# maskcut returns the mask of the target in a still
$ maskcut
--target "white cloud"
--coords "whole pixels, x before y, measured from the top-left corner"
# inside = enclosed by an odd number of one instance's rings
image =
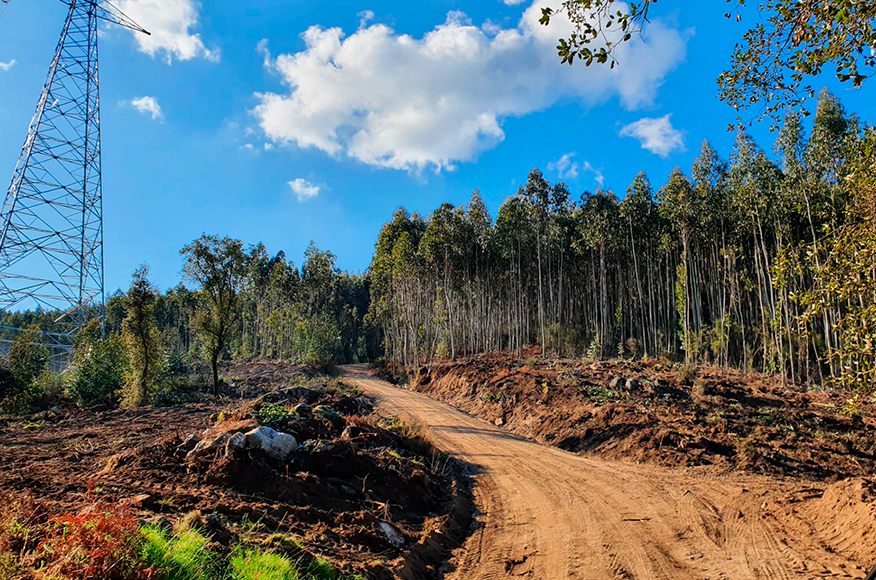
[[[361,28],[366,26],[369,22],[373,21],[375,17],[375,13],[371,10],[365,10],[358,13],[357,16],[359,19],[359,27]]]
[[[15,65],[17,61],[14,59],[10,61],[5,63],[4,62],[0,62],[0,71],[8,71]]]
[[[160,53],[164,54],[168,63],[172,63],[173,59],[186,60],[202,57],[210,61],[218,62],[221,55],[219,49],[207,49],[199,34],[192,32],[199,25],[200,15],[200,5],[194,0],[119,0],[116,4],[119,9],[144,28],[150,32],[151,36],[134,32],[136,41],[141,51],[153,57]]]
[[[287,183],[297,198],[300,203],[317,196],[320,191],[320,187],[309,182],[301,178],[298,178]]]
[[[264,143],[263,147],[265,151],[270,151],[274,149],[274,145],[268,142]]]
[[[514,5],[518,5],[523,3],[527,1],[528,0],[503,0],[504,4],[513,6]]]
[[[255,151],[255,146],[251,143],[247,143],[239,147],[240,150],[248,151],[253,152],[251,151]]]
[[[303,35],[306,49],[267,60],[289,90],[256,95],[260,103],[253,111],[269,141],[317,148],[331,155],[345,154],[370,165],[413,171],[431,167],[437,170],[452,168],[456,162],[474,161],[481,152],[493,148],[504,139],[503,122],[510,117],[518,117],[549,108],[562,99],[574,99],[587,107],[617,97],[625,108],[633,109],[652,104],[664,77],[685,58],[687,34],[656,20],[649,25],[647,40],[635,39],[616,48],[620,66],[611,71],[608,66],[562,66],[556,54],[557,38],[571,31],[571,23],[558,19],[548,28],[537,23],[545,0],[534,0],[515,28],[490,27],[490,34],[471,24],[463,14],[451,11],[446,21],[418,39],[380,24],[365,25],[348,37],[338,28],[311,27]]]
[[[547,167],[549,171],[555,171],[560,179],[577,179],[578,175],[578,163],[571,160],[577,153],[566,153],[559,160],[550,162],[548,163]]]
[[[145,97],[136,98],[130,101],[126,101],[125,103],[133,107],[141,113],[150,115],[153,120],[163,121],[164,115],[162,109],[159,104],[157,98],[150,96],[143,96]]]
[[[604,182],[604,176],[599,170],[595,169],[591,163],[585,160],[580,163],[571,159],[577,155],[575,152],[565,154],[558,160],[549,162],[547,166],[548,171],[555,171],[560,179],[568,179],[573,180],[579,177],[581,172],[593,174],[593,179],[598,185],[602,186]]]
[[[643,148],[662,157],[666,158],[675,151],[686,151],[683,134],[672,126],[671,119],[671,113],[659,118],[643,118],[622,128],[619,136],[626,137],[633,137],[639,140]]]
[[[583,161],[582,168],[584,171],[593,173],[593,179],[600,187],[604,185],[604,176],[601,171],[598,170],[593,167],[589,161]]]

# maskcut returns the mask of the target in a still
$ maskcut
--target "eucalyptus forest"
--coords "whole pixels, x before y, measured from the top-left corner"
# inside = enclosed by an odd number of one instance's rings
[[[585,191],[577,200],[564,183],[552,184],[535,168],[517,194],[503,202],[494,222],[476,190],[466,206],[444,205],[425,217],[399,209],[381,231],[370,272],[373,284],[370,316],[383,328],[387,353],[395,363],[407,366],[436,357],[539,346],[544,353],[591,357],[662,357],[779,374],[794,382],[872,389],[874,378],[874,240],[873,135],[828,92],[821,93],[810,131],[799,114],[788,114],[769,153],[741,130],[728,159],[722,158],[706,140],[689,172],[677,167],[659,187],[641,172],[620,197],[612,190]]]
[[[140,360],[155,359],[149,381],[141,381],[141,400],[156,389],[162,374],[200,360],[212,363],[214,387],[219,382],[217,362],[228,358],[286,360],[324,368],[333,363],[384,360],[398,370],[432,360],[537,347],[544,356],[654,358],[708,364],[783,376],[789,383],[833,386],[861,393],[872,391],[876,370],[876,297],[874,293],[876,177],[873,155],[874,135],[831,94],[823,91],[809,129],[804,115],[789,113],[766,151],[741,130],[727,159],[706,142],[689,170],[677,168],[658,186],[643,172],[619,195],[608,188],[576,195],[562,182],[552,183],[536,168],[516,194],[503,201],[494,220],[476,189],[466,205],[444,204],[425,216],[399,208],[380,231],[370,268],[362,274],[339,271],[334,254],[309,246],[299,269],[282,251],[272,256],[262,244],[246,247],[242,241],[207,234],[182,250],[184,280],[162,293],[150,283],[145,266],[136,272],[131,290],[111,296],[106,305],[106,331],[109,337],[129,335],[132,312],[148,318],[139,326],[142,346]],[[53,313],[7,312],[0,326],[52,329]]]

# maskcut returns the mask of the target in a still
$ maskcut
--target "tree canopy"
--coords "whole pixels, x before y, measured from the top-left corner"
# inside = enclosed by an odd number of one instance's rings
[[[806,79],[831,69],[839,80],[859,87],[876,72],[876,3],[868,0],[839,0],[828,2],[817,0],[770,0],[756,4],[760,18],[743,35],[732,54],[729,69],[719,76],[720,98],[740,112],[757,106],[754,120],[766,116],[778,121],[788,107],[797,108],[816,93]],[[574,31],[566,38],[560,38],[557,50],[563,63],[573,64],[578,59],[586,64],[609,64],[613,69],[617,64],[616,47],[645,32],[654,0],[645,0],[627,5],[619,0],[565,0],[559,10],[543,7],[541,23],[547,25],[559,14],[565,14],[574,25]],[[742,10],[752,2],[745,0],[726,0],[731,7],[724,17],[742,19]]]

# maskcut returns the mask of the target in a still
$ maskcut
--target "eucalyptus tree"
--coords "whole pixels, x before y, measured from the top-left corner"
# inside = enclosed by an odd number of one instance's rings
[[[697,222],[699,211],[696,197],[690,180],[677,166],[671,173],[667,182],[658,192],[659,211],[679,235],[681,242],[680,261],[676,268],[675,283],[675,300],[681,324],[681,340],[687,362],[692,362],[695,352],[695,339],[700,327],[699,313],[694,307],[692,296],[696,291],[691,278],[693,255],[693,247],[697,239]]]
[[[618,200],[613,192],[600,189],[592,195],[586,196],[582,201],[577,214],[578,234],[574,244],[577,251],[582,255],[595,254],[598,260],[597,275],[598,285],[593,293],[595,320],[595,340],[598,345],[598,353],[601,357],[606,350],[612,332],[612,314],[617,308],[610,296],[609,270],[618,265],[617,252],[619,242],[623,239]]]
[[[635,305],[638,312],[639,335],[645,355],[657,351],[657,330],[658,326],[656,318],[658,309],[654,303],[655,295],[654,280],[659,274],[655,269],[654,250],[657,244],[656,233],[659,227],[659,218],[658,209],[650,182],[645,171],[640,171],[633,182],[627,189],[626,194],[620,203],[619,212],[629,236],[629,248],[633,264],[633,276],[636,288],[636,298]]]
[[[730,342],[728,318],[733,299],[732,254],[729,244],[731,213],[729,203],[728,176],[728,164],[716,154],[709,141],[704,141],[699,155],[692,165],[693,194],[699,219],[697,242],[697,252],[693,262],[696,280],[692,287],[700,289],[694,294],[695,309],[704,326],[712,321],[708,331],[708,344],[703,345],[717,361],[723,364],[728,364]]]

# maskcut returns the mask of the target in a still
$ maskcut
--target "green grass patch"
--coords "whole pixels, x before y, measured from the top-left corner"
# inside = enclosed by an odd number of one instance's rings
[[[298,568],[289,558],[275,553],[250,550],[240,550],[231,558],[231,580],[297,580],[301,578]]]
[[[140,530],[143,540],[141,555],[145,563],[161,572],[163,580],[215,580],[221,577],[219,574],[218,557],[209,547],[209,540],[194,529],[188,529],[172,535],[157,527],[147,525]]]

